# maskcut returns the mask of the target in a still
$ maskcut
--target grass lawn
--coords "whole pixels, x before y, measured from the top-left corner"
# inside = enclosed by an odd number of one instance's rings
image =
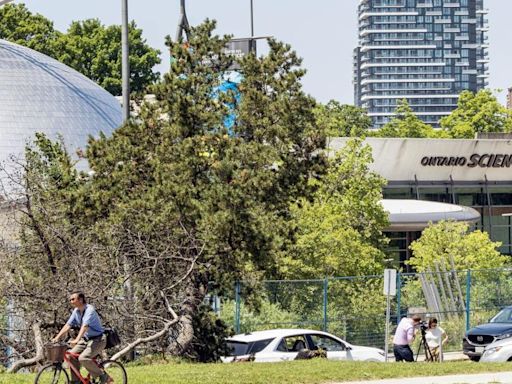
[[[160,364],[141,366],[129,366],[127,370],[130,384],[242,384],[295,383],[308,384],[389,378],[479,373],[505,371],[512,371],[512,363],[489,364],[475,363],[467,361],[460,362],[430,363],[390,363],[336,362],[318,359],[318,360],[284,362],[280,363],[249,363],[227,364],[194,364],[184,363]],[[34,375],[28,374],[0,374],[0,384],[26,384],[33,383]]]

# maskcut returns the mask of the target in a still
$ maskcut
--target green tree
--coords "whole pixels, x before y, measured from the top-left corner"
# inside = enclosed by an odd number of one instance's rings
[[[361,137],[365,135],[367,131],[371,128],[372,124],[371,118],[366,113],[363,109],[352,105],[341,104],[337,101],[331,100],[326,104],[318,104],[314,110],[318,126],[325,131],[326,136],[339,137]]]
[[[458,106],[449,116],[442,118],[440,122],[441,126],[448,134],[451,138],[474,138],[476,133],[503,132],[512,132],[512,112],[500,104],[490,90],[480,90],[476,94],[469,91],[464,91],[459,95]]]
[[[50,56],[55,57],[55,42],[60,37],[61,33],[55,30],[52,22],[40,14],[33,14],[28,10],[24,4],[6,4],[0,8],[0,38],[18,44],[25,46]]]
[[[57,40],[55,56],[58,60],[75,69],[94,81],[114,95],[120,95],[122,90],[121,37],[121,27],[117,25],[105,26],[97,19],[88,19],[88,20],[72,22],[66,33]],[[148,85],[152,84],[159,78],[159,74],[151,69],[160,62],[159,51],[150,47],[142,36],[142,30],[137,27],[133,20],[129,25],[130,57],[130,91],[135,92],[143,92]]]
[[[406,99],[398,100],[398,104],[395,112],[395,116],[385,125],[373,135],[379,137],[415,138],[421,138],[438,137],[438,135],[432,126],[421,121],[414,113]]]
[[[292,205],[291,212],[296,222],[296,241],[287,254],[280,259],[280,271],[286,279],[317,279],[327,277],[377,275],[383,272],[384,249],[387,242],[382,232],[388,224],[388,215],[384,210],[380,202],[385,179],[368,169],[372,161],[371,148],[363,143],[362,139],[354,138],[330,160],[327,174],[318,181],[318,189],[312,199],[303,199],[297,204]],[[383,324],[379,320],[385,308],[385,302],[381,293],[382,288],[380,279],[354,279],[330,280],[328,284],[328,316],[330,320],[330,327],[343,334],[349,329],[355,332],[359,329],[375,329],[376,333]],[[320,304],[323,293],[322,283],[309,281],[287,287],[290,297],[287,302],[282,301],[283,309],[300,315],[302,321],[321,320],[323,316],[323,310]]]
[[[117,95],[121,95],[121,29],[120,25],[105,26],[97,19],[92,19],[72,22],[67,32],[63,33],[55,30],[52,22],[40,14],[33,14],[22,4],[8,4],[0,8],[0,38],[25,46],[50,56],[73,68],[97,83],[111,93]],[[160,62],[159,51],[150,47],[142,36],[142,30],[132,21],[129,26],[130,54],[130,68],[131,72],[130,85],[132,92],[141,92],[159,79],[159,73],[153,71],[153,67]]]
[[[419,272],[423,272],[428,269],[435,270],[435,262],[443,264],[447,270],[451,269],[451,265],[450,258],[453,258],[456,270],[477,269],[498,268],[504,266],[507,261],[507,257],[500,254],[497,250],[501,243],[491,241],[487,233],[478,230],[470,232],[468,223],[449,221],[442,221],[436,224],[433,224],[424,230],[420,238],[412,243],[410,247],[413,252],[413,257],[407,263],[412,266]]]
[[[268,329],[273,325],[270,324],[281,324],[283,327],[288,326],[301,321],[300,315],[288,312],[282,309],[279,303],[273,303],[263,294],[261,300],[261,302],[257,311],[250,307],[245,305],[243,301],[240,304],[240,328],[241,332],[249,332]],[[235,324],[235,301],[229,300],[222,303],[222,308],[220,316],[227,324]]]
[[[388,223],[388,217],[380,202],[382,198],[382,188],[385,184],[385,180],[368,169],[372,160],[371,147],[363,145],[361,139],[353,139],[330,161],[328,174],[319,182],[319,188],[312,201],[303,198],[298,205],[292,205],[292,213],[297,221],[297,241],[289,255],[281,260],[281,271],[288,278],[310,278],[359,275],[378,273],[382,268],[383,253],[382,248],[386,242],[382,232]]]
[[[216,23],[208,22],[192,30],[188,48],[179,42],[169,41],[174,60],[172,70],[154,90],[158,102],[142,112],[140,123],[132,123],[118,130],[112,137],[92,141],[87,153],[88,160],[96,174],[91,185],[95,193],[84,195],[85,205],[98,207],[88,220],[110,226],[120,223],[124,231],[140,234],[151,253],[166,249],[170,255],[177,255],[186,262],[162,264],[157,278],[151,278],[152,287],[168,291],[168,276],[181,275],[187,270],[187,277],[175,289],[170,291],[172,302],[182,302],[180,309],[181,332],[177,339],[177,346],[187,346],[193,334],[192,319],[214,281],[214,291],[232,290],[234,280],[260,276],[271,273],[284,240],[289,237],[288,206],[310,190],[308,181],[314,173],[322,173],[324,159],[318,151],[326,141],[318,132],[312,112],[314,100],[303,93],[300,81],[305,72],[300,67],[301,61],[288,45],[269,40],[269,55],[261,58],[249,55],[240,62],[243,80],[238,88],[242,96],[239,102],[233,93],[220,95],[221,102],[212,97],[212,93],[223,81],[222,75],[232,66],[233,58],[222,53],[228,37],[211,36]],[[229,111],[227,105],[234,105],[237,119],[230,133],[222,124]],[[125,234],[115,240],[136,247]]]
[[[45,141],[36,150],[38,161],[28,163],[25,172],[30,199],[23,199],[18,207],[38,212],[32,216],[33,225],[23,225],[24,234],[19,248],[5,250],[8,268],[2,269],[0,281],[14,282],[1,285],[0,297],[17,297],[29,322],[52,324],[63,314],[40,308],[62,308],[68,290],[81,285],[102,312],[115,315],[131,345],[113,356],[118,357],[143,341],[155,343],[175,353],[202,353],[194,343],[197,327],[207,317],[197,318],[206,295],[232,291],[236,279],[257,280],[276,271],[276,259],[293,238],[288,208],[301,197],[309,195],[315,187],[308,181],[323,174],[326,162],[323,153],[326,138],[320,134],[312,110],[316,102],[303,92],[300,80],[304,73],[300,60],[288,45],[270,39],[268,56],[258,58],[251,54],[240,61],[244,78],[239,87],[241,97],[228,93],[212,97],[235,60],[223,52],[229,37],[221,38],[213,34],[215,22],[207,21],[192,30],[188,48],[179,42],[168,41],[174,59],[172,71],[154,89],[157,102],[143,107],[140,116],[114,132],[112,136],[92,139],[85,153],[91,170],[87,176],[71,170],[69,158],[58,144]],[[226,115],[234,112],[237,118],[234,127],[228,132],[224,125]],[[30,254],[37,255],[37,265],[31,264]],[[24,257],[23,263],[15,262],[20,255]],[[225,332],[213,323],[210,328]],[[40,181],[34,189],[32,179]],[[173,325],[175,334],[168,337]],[[62,289],[44,289],[58,286]]]

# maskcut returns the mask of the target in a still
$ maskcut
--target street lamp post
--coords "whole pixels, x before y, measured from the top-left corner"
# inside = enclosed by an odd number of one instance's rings
[[[253,0],[250,0],[250,8],[251,26],[251,37],[254,37],[254,25],[253,8]]]
[[[250,17],[251,33],[250,46],[250,50],[255,53],[256,53],[256,42],[254,39],[254,21],[253,4],[253,0],[250,0]]]
[[[129,119],[130,115],[130,74],[129,51],[129,43],[128,20],[128,0],[122,0],[122,28],[121,32],[122,56],[122,88],[123,110],[123,121],[125,122]]]

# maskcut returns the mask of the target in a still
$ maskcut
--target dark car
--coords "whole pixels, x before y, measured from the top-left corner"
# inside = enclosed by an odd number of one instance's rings
[[[482,355],[485,347],[492,342],[507,338],[512,337],[512,305],[503,309],[487,323],[474,327],[467,332],[463,340],[463,353],[467,355],[471,360],[478,361]]]

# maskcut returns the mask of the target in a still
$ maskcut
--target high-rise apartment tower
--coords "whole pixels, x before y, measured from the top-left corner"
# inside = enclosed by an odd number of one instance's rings
[[[354,51],[354,88],[355,103],[368,111],[376,128],[381,127],[393,116],[398,100],[406,99],[420,119],[438,128],[440,119],[449,114],[456,107],[459,93],[464,90],[477,91],[488,86],[488,22],[486,18],[487,11],[484,7],[484,0],[359,0],[358,12],[359,28],[359,45]]]

